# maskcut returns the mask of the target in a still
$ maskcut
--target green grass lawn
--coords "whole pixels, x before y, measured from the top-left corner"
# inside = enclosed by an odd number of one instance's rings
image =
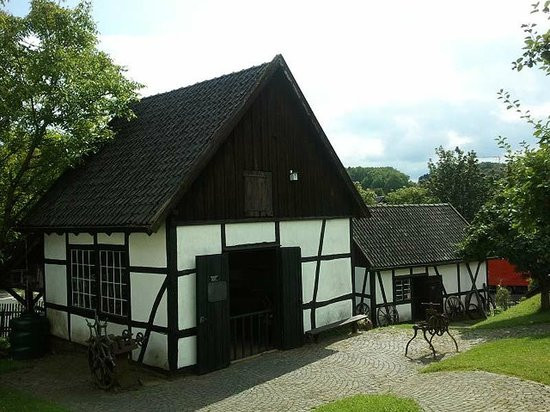
[[[471,328],[476,329],[491,329],[508,327],[523,326],[540,323],[550,323],[550,311],[540,312],[540,293],[530,298],[507,310],[478,323]]]
[[[510,375],[550,385],[550,335],[544,336],[531,336],[519,338],[508,338],[481,344],[463,353],[430,365],[423,369],[422,372],[430,372],[460,370],[481,370],[496,373]]]
[[[30,366],[27,362],[23,361],[16,361],[9,359],[0,359],[0,375],[4,373],[10,372],[19,369],[25,368]]]
[[[53,412],[64,411],[66,410],[52,403],[38,399],[24,392],[12,390],[13,389],[0,386],[0,412],[9,411],[20,411],[24,412],[29,411],[36,411]],[[29,363],[24,361],[16,361],[9,359],[0,359],[0,375],[9,372],[19,369],[29,367]]]
[[[420,407],[414,400],[405,398],[400,398],[393,395],[357,395],[351,397],[329,403],[315,409],[315,411],[322,412],[343,412],[347,411],[352,412],[358,411],[388,412],[412,412],[421,411]]]
[[[13,390],[0,387],[0,411],[14,411],[29,412],[33,411],[54,412],[61,412],[66,410],[52,403],[37,399],[23,392]]]
[[[515,338],[506,338],[481,344],[465,352],[448,359],[427,366],[422,372],[431,372],[457,370],[478,370],[509,375],[550,385],[550,334],[542,335],[533,335]],[[491,329],[515,327],[550,322],[550,312],[540,312],[540,295],[536,295],[509,309],[472,326],[471,329]]]

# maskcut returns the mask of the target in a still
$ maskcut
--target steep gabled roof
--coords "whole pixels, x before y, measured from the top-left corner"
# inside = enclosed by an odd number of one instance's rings
[[[464,238],[464,231],[468,224],[464,218],[449,204],[428,204],[426,205],[384,205],[370,206],[371,218],[358,218],[353,221],[353,238],[355,243],[367,259],[373,269],[381,269],[458,261],[457,245]]]
[[[270,62],[172,91],[144,98],[132,107],[136,117],[128,122],[119,120],[114,122],[115,138],[78,168],[67,171],[52,187],[24,220],[22,227],[28,230],[69,229],[112,230],[118,228],[132,228],[136,230],[154,231],[200,173],[276,70],[282,69],[305,108],[323,143],[334,161],[362,215],[369,214],[291,74],[283,58],[279,55]]]

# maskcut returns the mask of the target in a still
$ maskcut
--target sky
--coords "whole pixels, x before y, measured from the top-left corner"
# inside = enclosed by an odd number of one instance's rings
[[[427,162],[438,146],[474,150],[482,160],[502,161],[502,152],[494,140],[499,136],[506,136],[515,148],[522,141],[534,143],[531,127],[497,100],[497,90],[507,89],[537,116],[550,115],[549,79],[536,70],[511,71],[511,62],[520,56],[523,43],[522,23],[537,21],[530,13],[532,0],[392,1],[265,1],[94,0],[93,13],[100,35],[99,47],[109,53],[115,62],[126,67],[128,76],[146,86],[141,92],[144,96],[170,90],[269,61],[277,54],[282,54],[326,133],[345,166],[393,166],[416,179],[427,171]],[[8,9],[19,16],[28,10],[28,0],[9,0]],[[74,5],[77,1],[69,0],[63,4]]]

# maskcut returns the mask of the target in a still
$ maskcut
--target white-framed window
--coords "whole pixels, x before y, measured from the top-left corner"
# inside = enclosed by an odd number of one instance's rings
[[[400,302],[407,301],[411,300],[411,278],[396,278],[394,281],[394,302]]]
[[[70,270],[72,306],[80,308],[97,311],[100,313],[124,317],[128,315],[129,289],[127,271],[127,258],[125,249],[102,248],[100,244],[100,247],[70,247]]]
[[[72,295],[72,304],[74,306],[86,309],[96,309],[96,270],[94,262],[93,250],[89,249],[70,249],[70,268]]]
[[[127,316],[128,298],[128,285],[126,281],[125,273],[126,269],[124,259],[124,251],[116,250],[99,250],[99,263],[101,303],[101,312],[121,316]]]

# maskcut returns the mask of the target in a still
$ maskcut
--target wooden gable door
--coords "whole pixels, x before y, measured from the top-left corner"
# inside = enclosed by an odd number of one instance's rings
[[[202,374],[226,367],[230,364],[230,322],[229,291],[229,280],[228,259],[227,255],[209,255],[205,256],[196,256],[197,275],[196,280],[197,348],[197,373]]]
[[[299,247],[280,248],[280,303],[280,313],[282,330],[281,345],[282,349],[289,349],[298,347],[302,345],[304,336],[303,325],[302,291],[301,252]]]

